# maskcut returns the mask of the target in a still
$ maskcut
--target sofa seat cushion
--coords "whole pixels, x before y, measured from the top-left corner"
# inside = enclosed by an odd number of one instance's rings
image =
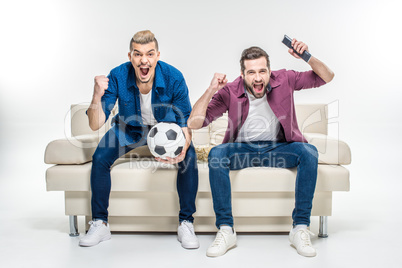
[[[176,183],[177,169],[175,166],[161,163],[151,159],[140,159],[136,160],[118,159],[112,168],[111,172],[112,180],[112,191],[128,191],[141,192],[145,191],[156,192],[176,192]],[[254,167],[235,171],[231,171],[232,192],[293,192],[295,186],[296,168],[288,169],[261,167]],[[46,173],[47,187],[47,191],[90,191],[90,179],[91,163],[77,165],[56,165],[47,169]],[[316,191],[349,191],[349,171],[342,166],[334,165],[319,165],[318,170],[318,178]],[[198,163],[199,175],[199,192],[210,192],[209,179],[209,172],[207,162]]]

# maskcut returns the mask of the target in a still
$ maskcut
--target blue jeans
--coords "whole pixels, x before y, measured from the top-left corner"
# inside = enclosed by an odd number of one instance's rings
[[[104,136],[100,142],[93,156],[91,175],[91,185],[92,197],[91,201],[92,215],[92,219],[101,220],[107,222],[108,218],[108,213],[109,199],[111,188],[111,180],[110,169],[116,159],[135,148],[146,144],[146,138],[141,139],[138,143],[128,146],[120,146],[117,138],[113,130],[109,130]],[[182,162],[178,163],[177,184],[177,189],[179,197],[180,208],[179,217],[180,222],[185,220],[193,222],[193,215],[196,211],[195,202],[198,186],[198,174],[197,159],[194,146],[191,144],[186,153],[186,157]],[[143,134],[145,138],[147,133]]]
[[[208,157],[209,177],[213,201],[213,205],[216,216],[216,226],[226,225],[233,226],[233,219],[231,201],[231,187],[229,175],[229,170],[237,170],[249,167],[267,167],[290,168],[297,167],[297,172],[295,188],[295,206],[292,215],[294,225],[301,224],[309,225],[313,199],[316,185],[318,162],[318,153],[316,148],[312,145],[305,143],[296,142],[290,143],[282,143],[267,141],[258,141],[260,142],[240,143],[228,143],[219,145],[211,149]]]

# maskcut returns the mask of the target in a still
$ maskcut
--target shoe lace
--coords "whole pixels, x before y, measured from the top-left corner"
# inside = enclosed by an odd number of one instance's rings
[[[100,229],[96,227],[102,226],[97,223],[93,221],[90,221],[89,223],[90,227],[87,233],[89,235],[93,234],[93,233],[98,232],[96,231]]]
[[[190,222],[184,221],[183,220],[182,225],[186,227],[187,228],[183,228],[183,231],[189,234],[194,235],[195,235],[194,229],[192,224]]]
[[[310,235],[314,236],[314,233],[313,233],[307,229],[301,229],[300,232],[301,232],[300,237],[302,242],[302,246],[308,246],[312,247],[312,244],[310,239]]]
[[[217,235],[212,245],[210,246],[214,247],[218,247],[220,246],[226,242],[226,238],[224,232],[225,231],[220,230],[217,234]]]

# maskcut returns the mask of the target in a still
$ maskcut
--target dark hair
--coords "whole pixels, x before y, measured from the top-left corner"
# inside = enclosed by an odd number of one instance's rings
[[[241,72],[244,73],[245,68],[244,63],[245,60],[249,60],[258,59],[262,57],[265,57],[267,61],[267,66],[270,71],[270,63],[268,54],[262,49],[258,47],[254,46],[243,50],[240,61],[241,68]]]

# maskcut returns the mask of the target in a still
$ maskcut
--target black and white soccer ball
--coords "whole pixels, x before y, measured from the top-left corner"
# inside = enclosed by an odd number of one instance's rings
[[[175,158],[181,153],[184,147],[186,141],[185,136],[180,126],[174,123],[161,122],[152,127],[148,134],[147,139],[147,143],[151,153],[156,157],[159,157],[163,159],[167,157]]]

